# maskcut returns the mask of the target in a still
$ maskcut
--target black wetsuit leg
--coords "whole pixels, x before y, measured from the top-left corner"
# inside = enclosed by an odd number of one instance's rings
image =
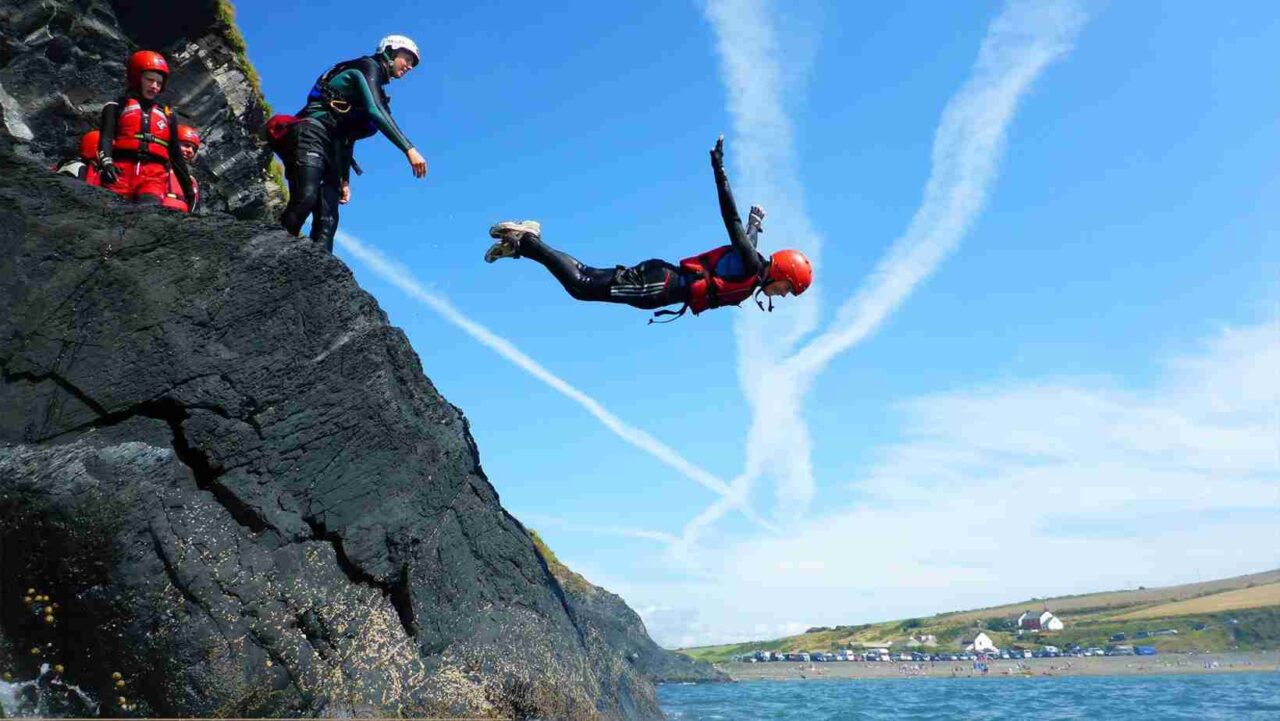
[[[586,266],[568,254],[552,248],[535,236],[526,233],[519,240],[519,255],[539,262],[551,272],[571,296],[578,300],[620,303],[643,309],[652,309],[683,302],[687,295],[687,286],[679,282],[679,268],[661,259],[651,259],[631,267],[617,266],[611,270]]]
[[[341,190],[335,144],[322,124],[303,120],[295,125],[288,140],[289,160],[286,172],[290,196],[289,202],[281,218],[282,225],[290,234],[297,235],[308,217],[312,216],[311,238],[323,244],[331,252],[333,235],[337,227],[339,198]]]

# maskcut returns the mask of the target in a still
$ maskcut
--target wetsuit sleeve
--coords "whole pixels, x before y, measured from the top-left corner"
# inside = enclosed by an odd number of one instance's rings
[[[116,134],[116,129],[119,107],[118,103],[113,101],[106,104],[103,108],[100,119],[100,133],[98,151],[101,157],[111,157],[113,149],[113,140]]]
[[[758,275],[763,269],[755,244],[755,234],[748,236],[742,224],[722,162],[713,155],[712,162],[721,213],[732,245],[742,258],[745,272],[751,275]]]
[[[353,161],[354,153],[354,141],[347,141],[344,146],[340,160],[340,176],[343,183],[349,183],[350,172]]]
[[[189,199],[194,197],[190,172],[185,159],[178,147],[177,120],[176,113],[171,110],[167,113],[169,134],[169,152],[170,166],[179,183],[185,198]]]
[[[350,68],[339,74],[335,81],[346,81],[352,83],[364,101],[365,107],[375,125],[396,147],[405,152],[414,147],[397,125],[392,117],[379,83],[377,60],[368,58],[356,67]]]

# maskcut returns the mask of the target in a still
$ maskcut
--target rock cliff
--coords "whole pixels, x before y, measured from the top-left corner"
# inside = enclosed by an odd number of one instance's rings
[[[586,578],[565,566],[535,532],[531,532],[535,545],[566,594],[579,619],[600,634],[611,648],[615,649],[642,675],[658,682],[722,682],[731,680],[727,675],[706,662],[696,661],[687,656],[661,648],[649,636],[641,618],[621,597],[589,582]]]
[[[0,363],[0,612],[10,657],[0,662],[28,678],[40,663],[63,664],[68,680],[106,700],[103,712],[153,715],[432,714],[567,718],[659,718],[652,685],[567,598],[521,524],[503,510],[483,471],[463,413],[438,395],[408,343],[337,259],[272,227],[217,214],[199,219],[126,206],[103,191],[48,173],[0,151]],[[114,696],[113,671],[123,674],[120,696]]]
[[[137,0],[0,0],[0,137],[8,139],[15,152],[49,165],[74,152],[81,134],[97,125],[102,105],[124,92],[124,64],[131,51],[142,48],[164,51],[173,70],[163,98],[179,112],[180,118],[198,128],[205,142],[195,166],[207,209],[227,211],[241,218],[267,218],[275,212],[283,197],[280,184],[270,176],[270,153],[259,140],[268,112],[226,0],[185,0],[169,3]]]
[[[517,520],[506,513],[483,471],[463,413],[438,395],[409,344],[339,261],[267,223],[280,196],[257,136],[267,112],[225,0],[158,3],[139,0],[0,0],[0,350],[0,671],[20,680],[45,713],[118,716],[440,715],[604,719],[660,718],[651,679],[704,679],[707,669],[656,647],[622,599],[559,572]],[[108,193],[46,172],[96,120],[103,102],[120,94],[124,57],[139,46],[163,50],[174,70],[166,93],[207,140],[197,166],[211,213],[183,217],[122,204]]]

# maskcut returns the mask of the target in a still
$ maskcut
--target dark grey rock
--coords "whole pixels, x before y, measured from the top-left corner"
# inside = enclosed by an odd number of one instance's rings
[[[172,74],[163,98],[179,112],[180,118],[198,128],[205,141],[195,167],[206,209],[226,211],[242,218],[266,219],[277,213],[284,196],[278,183],[269,177],[271,154],[260,139],[268,108],[250,75],[252,71],[235,41],[235,29],[223,23],[217,12],[220,0],[185,0],[165,3],[131,0],[0,0],[0,138],[17,153],[49,165],[76,152],[81,134],[97,126],[103,104],[123,94],[125,63],[129,54],[139,48],[159,50],[169,59]]]
[[[660,647],[649,636],[642,619],[620,596],[589,582],[586,578],[564,565],[546,545],[536,532],[531,532],[535,545],[554,576],[564,590],[578,621],[600,636],[605,644],[620,653],[626,662],[641,675],[655,682],[723,682],[731,680],[729,676],[712,665]]]
[[[114,697],[124,696],[132,714],[176,716],[455,714],[527,718],[660,718],[652,685],[635,664],[624,660],[606,625],[590,620],[596,606],[567,599],[521,524],[504,511],[482,468],[465,418],[423,375],[418,357],[340,260],[271,226],[220,215],[182,216],[143,209],[0,153],[0,468],[0,631],[17,670],[28,675],[40,661],[64,663],[68,681],[104,699],[104,714],[122,713]],[[33,586],[59,604],[56,623],[46,625],[21,597]],[[110,674],[117,670],[126,685],[117,693]]]

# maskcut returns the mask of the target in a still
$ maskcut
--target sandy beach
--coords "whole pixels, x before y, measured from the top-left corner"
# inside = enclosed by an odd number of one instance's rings
[[[950,678],[963,677],[1144,675],[1255,672],[1280,673],[1280,651],[1208,654],[1171,654],[1141,657],[1134,656],[1042,658],[1025,659],[1020,661],[1006,660],[987,662],[988,671],[984,673],[971,662],[836,662],[814,663],[789,662],[735,663],[716,664],[736,681],[910,678]]]

